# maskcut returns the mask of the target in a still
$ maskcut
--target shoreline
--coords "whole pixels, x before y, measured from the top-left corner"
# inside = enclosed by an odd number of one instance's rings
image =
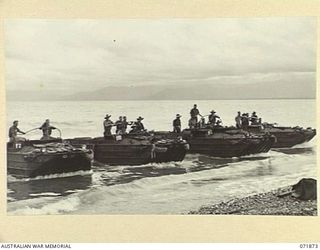
[[[285,186],[268,192],[251,195],[241,198],[236,198],[218,203],[205,205],[194,211],[189,211],[188,214],[199,215],[268,215],[282,215],[307,216],[317,216],[317,200],[308,200],[306,201],[295,198],[290,195],[280,197],[278,196],[284,193],[290,191],[292,186]]]

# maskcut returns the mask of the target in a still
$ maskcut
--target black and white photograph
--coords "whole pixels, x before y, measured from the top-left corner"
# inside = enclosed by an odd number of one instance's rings
[[[317,17],[249,17],[239,18],[72,19],[5,19],[4,32],[6,107],[7,215],[231,215],[317,216],[316,101]]]

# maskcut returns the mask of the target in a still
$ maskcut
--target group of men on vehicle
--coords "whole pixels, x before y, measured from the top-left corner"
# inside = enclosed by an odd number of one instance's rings
[[[222,122],[221,118],[217,115],[215,110],[212,110],[209,115],[201,115],[198,108],[196,103],[193,107],[190,111],[190,118],[188,122],[189,128],[190,129],[195,129],[208,127],[210,128],[214,128],[221,127]],[[261,125],[262,123],[261,118],[258,118],[256,112],[253,112],[251,116],[249,116],[249,113],[245,113],[241,114],[240,110],[235,118],[236,123],[236,127],[239,129],[241,128],[245,128],[250,125]],[[181,115],[177,113],[176,118],[173,122],[173,132],[180,133],[181,131],[181,119],[180,121]],[[208,116],[208,123],[205,122],[205,117]],[[201,116],[200,120],[198,120],[198,116]]]
[[[243,113],[242,116],[240,111],[238,111],[238,113],[236,117],[235,118],[236,123],[236,127],[240,129],[241,128],[246,128],[250,125],[261,125],[262,123],[262,119],[258,117],[255,111],[253,112],[251,116],[249,116],[249,113]]]
[[[114,122],[110,120],[111,115],[107,114],[104,119],[105,119],[103,123],[104,131],[104,137],[107,137],[112,135],[111,130],[114,125],[116,128],[116,133],[117,135],[121,135],[126,134],[126,132],[128,125],[131,125],[131,128],[130,133],[137,133],[145,131],[144,125],[143,125],[142,121],[144,118],[140,116],[139,116],[135,122],[131,121],[127,121],[127,117],[125,116],[119,116],[119,118],[114,124]]]
[[[222,121],[220,117],[217,115],[215,110],[211,110],[210,114],[208,115],[201,115],[197,107],[197,104],[194,104],[193,108],[190,111],[190,118],[188,122],[189,128],[192,129],[208,127],[217,127],[221,126]],[[208,123],[205,122],[205,117],[208,116]],[[198,121],[198,116],[201,116],[200,121]]]
[[[144,118],[140,116],[134,121],[127,121],[127,116],[120,116],[118,120],[114,124],[114,122],[110,120],[111,115],[107,114],[104,119],[103,125],[104,129],[104,137],[112,136],[111,130],[113,126],[116,126],[116,135],[122,135],[127,133],[128,124],[132,127],[129,133],[140,133],[146,131],[142,122]],[[193,108],[190,111],[190,118],[188,122],[189,128],[193,129],[209,127],[213,128],[216,127],[221,127],[222,120],[216,113],[213,109],[209,115],[202,116],[197,108],[197,104],[194,104]],[[241,114],[240,110],[235,118],[236,126],[238,129],[245,128],[250,125],[261,125],[261,118],[258,117],[254,111],[250,117],[248,112]],[[20,134],[27,134],[18,128],[18,122],[19,121],[15,120],[9,130],[9,136],[10,142],[20,141],[24,141],[26,139],[17,135]],[[49,140],[53,138],[51,136],[52,130],[57,129],[56,127],[50,125],[50,120],[46,119],[44,123],[38,128],[35,128],[42,130],[43,135],[41,140]],[[180,118],[183,117],[179,114],[176,114],[176,117],[173,121],[173,132],[177,133],[181,133],[181,122]],[[205,116],[208,116],[208,123],[205,122]],[[198,122],[198,116],[201,116],[200,120]]]
[[[131,125],[131,129],[130,133],[141,132],[145,130],[142,122],[143,118],[139,116],[135,122],[127,121],[126,116],[120,116],[118,120],[114,124],[110,119],[111,115],[107,114],[103,123],[104,129],[104,136],[106,137],[111,135],[111,130],[114,125],[116,128],[116,134],[125,134],[127,129],[128,125]],[[9,128],[9,132],[8,134],[10,142],[14,142],[25,141],[26,139],[17,135],[23,134],[23,135],[34,130],[38,129],[42,130],[43,135],[40,140],[48,140],[55,139],[51,135],[53,130],[58,128],[51,125],[49,119],[46,119],[44,123],[40,127],[30,130],[26,132],[23,131],[18,128],[19,122],[16,120],[14,121],[12,126]]]
[[[25,141],[26,139],[22,137],[19,137],[18,134],[23,134],[23,135],[27,133],[22,131],[18,128],[18,123],[19,123],[16,119],[13,123],[13,124],[9,129],[9,138],[10,142],[12,142]],[[57,129],[56,127],[50,125],[50,120],[48,119],[46,119],[44,123],[38,128],[33,129],[27,132],[29,132],[33,130],[38,129],[42,130],[43,135],[40,140],[49,140],[54,138],[52,136],[51,138],[52,130]]]

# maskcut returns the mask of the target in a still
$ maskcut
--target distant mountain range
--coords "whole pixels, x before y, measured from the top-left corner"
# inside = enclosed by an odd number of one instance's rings
[[[316,85],[310,81],[305,82],[295,81],[281,84],[277,82],[273,83],[266,83],[262,82],[253,84],[238,84],[234,83],[210,84],[161,85],[135,86],[115,86],[107,87],[96,90],[91,90],[70,94],[54,91],[7,91],[7,100],[38,101],[48,100],[52,101],[57,100],[68,100],[72,101],[89,100],[193,100],[228,99],[311,99],[316,98]]]

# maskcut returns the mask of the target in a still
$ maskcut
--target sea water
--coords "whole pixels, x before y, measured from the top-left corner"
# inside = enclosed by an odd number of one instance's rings
[[[7,204],[8,214],[20,215],[45,214],[179,214],[198,209],[202,206],[275,189],[279,187],[293,184],[303,177],[316,177],[316,137],[312,141],[296,146],[291,150],[274,151],[237,158],[225,159],[196,154],[188,154],[182,162],[174,162],[136,166],[110,166],[104,165],[94,166],[91,171],[81,171],[20,180],[8,175]],[[202,115],[208,115],[213,108],[223,120],[223,125],[234,125],[237,111],[250,113],[254,111],[265,121],[281,125],[311,127],[316,127],[316,100],[201,100],[185,101],[121,101],[37,102],[7,102],[7,128],[11,126],[13,120],[19,120],[19,128],[24,131],[41,126],[45,119],[50,118],[52,125],[61,129],[63,138],[68,138],[88,136],[94,137],[103,135],[103,118],[108,113],[115,122],[119,116],[126,115],[129,121],[142,115],[145,127],[149,130],[165,131],[172,130],[172,121],[177,113],[181,114],[182,126],[186,128],[190,110],[196,102]],[[42,137],[39,129],[27,134],[27,139],[36,139]],[[54,135],[59,136],[58,132],[54,130]]]

